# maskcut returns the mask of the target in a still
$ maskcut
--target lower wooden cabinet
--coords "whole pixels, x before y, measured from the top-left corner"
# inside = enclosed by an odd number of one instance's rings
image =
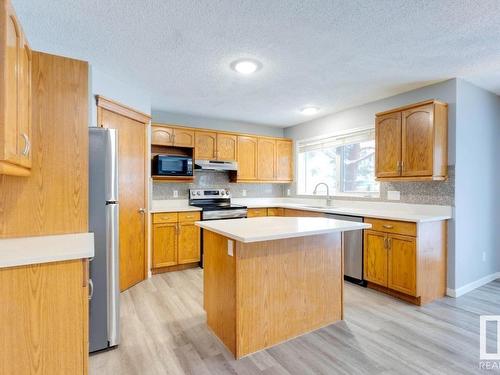
[[[195,226],[194,222],[200,220],[200,212],[180,212],[178,213],[157,213],[153,214],[152,244],[152,269],[158,269],[187,264],[196,263],[200,261],[200,228]]]
[[[267,216],[284,216],[284,209],[282,208],[268,208],[267,211]]]
[[[289,217],[325,217],[325,214],[319,212],[303,210],[291,209],[286,208],[285,210],[284,208],[284,216]]]
[[[268,216],[268,212],[267,214],[268,209],[266,208],[249,208],[247,213],[247,217],[249,218],[256,217],[263,217]]]
[[[0,340],[1,344],[0,357],[0,374],[51,374],[55,375],[78,374],[87,374],[89,346],[88,339],[88,260],[74,260],[14,267],[0,269]]]
[[[445,295],[446,287],[446,222],[442,221],[423,223],[413,223],[366,218],[364,222],[372,224],[373,229],[364,231],[364,277],[372,287],[420,305]]]

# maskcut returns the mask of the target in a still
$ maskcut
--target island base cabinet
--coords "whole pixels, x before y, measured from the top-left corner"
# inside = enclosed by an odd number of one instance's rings
[[[89,348],[88,343],[88,260],[78,260],[40,264],[0,269],[0,374],[49,374],[53,375],[86,374]]]
[[[343,271],[343,260],[340,233],[248,243],[237,242],[205,229],[204,234],[204,307],[207,313],[207,324],[232,353],[238,358],[333,323],[342,319]],[[228,249],[233,248],[232,253]]]
[[[370,223],[375,230],[364,230],[364,277],[368,282],[369,287],[379,290],[418,305],[422,305],[445,295],[446,289],[446,222],[442,221],[425,223],[412,223],[366,218],[365,223]]]

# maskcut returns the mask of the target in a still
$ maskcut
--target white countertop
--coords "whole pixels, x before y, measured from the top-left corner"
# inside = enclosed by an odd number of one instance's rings
[[[201,211],[201,208],[189,205],[188,200],[184,199],[178,199],[176,200],[153,200],[151,208],[150,213],[173,212],[198,211]]]
[[[194,224],[204,229],[209,230],[237,241],[247,243],[310,236],[330,233],[364,229],[371,228],[369,224],[324,218],[308,217],[259,217],[255,218],[203,221],[199,221]]]
[[[94,233],[79,233],[77,234],[72,234],[32,237],[16,238],[0,239],[0,268],[19,266],[77,259],[90,258],[94,256]]]
[[[231,203],[244,205],[249,208],[278,207],[335,214],[363,217],[369,217],[383,219],[413,222],[426,222],[447,220],[453,218],[453,208],[449,206],[429,205],[410,204],[387,202],[334,200],[334,207],[327,207],[324,199],[302,198],[233,198]],[[189,206],[188,201],[184,200],[157,200],[153,201],[151,212],[199,211],[200,208]]]

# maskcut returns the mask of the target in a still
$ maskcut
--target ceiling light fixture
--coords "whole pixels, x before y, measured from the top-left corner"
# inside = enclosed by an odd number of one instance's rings
[[[320,108],[315,106],[308,106],[303,108],[299,111],[304,115],[308,115],[308,116],[317,114],[319,112]]]
[[[255,60],[245,59],[241,59],[243,60],[238,60],[231,63],[231,68],[237,72],[241,74],[248,75],[254,73],[262,67],[261,63]]]

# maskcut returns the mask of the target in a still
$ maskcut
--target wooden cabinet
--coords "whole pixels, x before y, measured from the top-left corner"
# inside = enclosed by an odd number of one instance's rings
[[[325,217],[325,214],[319,212],[303,210],[291,209],[285,208],[284,211],[284,216],[287,217]]]
[[[208,160],[231,161],[236,161],[237,157],[236,151],[237,149],[237,136],[232,134],[203,131],[195,131],[195,138],[196,140],[195,145],[196,159]]]
[[[284,209],[282,208],[268,208],[267,211],[267,216],[284,216]]]
[[[249,208],[248,211],[247,216],[248,218],[257,217],[263,217],[268,216],[267,212],[267,208]]]
[[[217,133],[217,160],[224,161],[237,161],[237,136],[233,134],[223,133]]]
[[[291,140],[276,140],[276,160],[275,164],[276,172],[276,180],[281,181],[288,182],[293,180],[293,144]]]
[[[161,126],[151,125],[151,144],[161,146],[173,146],[173,129],[165,126]]]
[[[217,144],[217,133],[213,132],[197,131],[195,133],[195,158],[203,160],[216,160]]]
[[[153,214],[153,220],[152,241],[153,247],[152,266],[153,270],[180,265],[196,263],[200,261],[200,228],[195,226],[194,222],[200,219],[200,212],[180,212],[178,213],[157,213]]]
[[[0,351],[0,374],[87,374],[88,348],[88,260],[76,260],[38,264],[0,269],[0,313],[2,349]]]
[[[238,169],[237,176],[238,180],[257,180],[258,177],[257,172],[257,163],[258,141],[257,137],[247,136],[238,136],[238,146],[237,144],[238,152]]]
[[[446,285],[446,225],[445,221],[422,223],[415,223],[365,218],[366,223],[372,224],[372,229],[364,231],[364,278],[369,282],[369,286],[419,305],[429,302],[445,295]]]
[[[32,106],[31,101],[32,55],[28,42],[9,0],[5,0],[0,7],[0,129],[0,174],[5,174],[21,176],[26,176],[30,174],[31,162],[31,128]]]
[[[177,264],[177,241],[178,225],[176,221],[175,223],[161,223],[153,225],[153,267],[156,268],[171,266]]]
[[[376,114],[376,175],[378,180],[409,180],[418,181],[445,180],[447,176],[447,104],[434,100],[419,103]]]
[[[364,235],[365,250],[364,253],[364,278],[367,280],[383,286],[387,286],[387,250],[386,248],[387,238],[385,233],[367,230],[365,230]]]
[[[257,151],[257,176],[259,180],[264,181],[273,181],[276,177],[276,140],[268,138],[258,138]]]
[[[160,125],[151,125],[151,144],[158,146],[165,146],[186,147],[190,148],[194,147],[195,143],[195,134],[193,130],[186,129],[180,128],[176,128]]]
[[[180,147],[186,147],[191,148],[195,146],[195,132],[192,130],[181,128],[174,128],[173,131],[173,146]]]

